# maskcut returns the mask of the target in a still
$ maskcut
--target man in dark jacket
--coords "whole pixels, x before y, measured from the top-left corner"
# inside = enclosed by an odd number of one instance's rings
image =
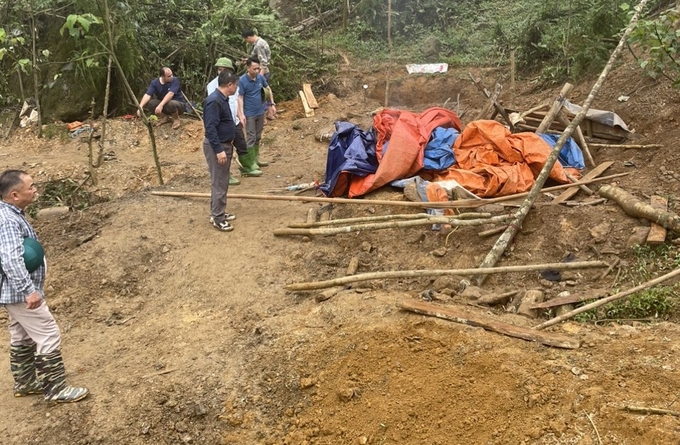
[[[235,126],[229,103],[229,97],[235,93],[238,85],[238,77],[225,69],[218,76],[218,88],[205,99],[203,106],[203,116],[205,132],[203,143],[203,150],[211,177],[211,202],[210,206],[211,212],[210,221],[215,228],[222,231],[230,231],[234,228],[229,222],[237,217],[233,214],[225,213],[226,208],[230,166],[233,153],[233,142],[235,135]]]

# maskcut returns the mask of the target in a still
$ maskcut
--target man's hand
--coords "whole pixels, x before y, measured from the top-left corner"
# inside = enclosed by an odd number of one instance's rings
[[[217,161],[219,165],[225,165],[227,161],[227,157],[226,152],[222,151],[223,152],[217,153]]]
[[[163,108],[163,106],[159,104],[155,109],[155,114],[158,115],[162,114]]]
[[[243,130],[244,128],[244,132],[245,134],[246,123],[246,119],[245,115],[241,115],[240,117],[239,115],[239,120],[242,125]]]
[[[37,291],[36,291],[26,296],[25,300],[26,302],[26,308],[30,310],[33,309],[39,308],[42,302],[40,295]]]

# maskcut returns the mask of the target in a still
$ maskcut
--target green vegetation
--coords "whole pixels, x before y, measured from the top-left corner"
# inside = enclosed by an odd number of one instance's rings
[[[161,66],[170,66],[181,79],[187,98],[196,103],[203,101],[205,84],[214,74],[213,62],[219,57],[227,56],[239,62],[249,51],[240,34],[245,27],[255,28],[272,46],[272,85],[279,99],[295,98],[301,82],[310,81],[323,85],[334,72],[340,50],[370,62],[388,60],[387,2],[383,0],[319,0],[283,1],[279,4],[289,18],[287,24],[270,9],[268,0],[207,0],[122,0],[108,1],[116,55],[133,89],[140,95]],[[628,20],[629,7],[620,0],[523,0],[516,3],[498,0],[393,0],[390,33],[393,43],[392,58],[400,62],[447,62],[454,65],[505,65],[514,51],[520,75],[535,77],[539,82],[560,82],[596,72],[603,66]],[[101,108],[107,63],[103,22],[105,0],[0,0],[0,70],[0,106],[17,104],[26,97],[34,96],[36,87],[45,94],[45,111],[64,106],[63,91],[69,91],[69,105],[85,116],[89,110],[89,100],[94,94]],[[675,27],[679,15],[673,11],[661,12],[675,4],[668,0],[655,0],[633,36],[641,66],[652,76],[680,77],[677,54],[680,44]],[[132,107],[117,72],[112,77],[112,112],[125,115]],[[333,9],[337,12],[319,25],[299,33],[291,31],[291,24]]]
[[[667,319],[676,315],[674,311],[680,307],[678,303],[680,298],[680,283],[670,286],[658,286],[639,292],[628,297],[580,314],[575,317],[576,321],[589,322],[600,320],[649,319]],[[680,250],[666,243],[659,246],[640,245],[634,249],[632,263],[629,267],[624,268],[616,283],[619,286],[628,288],[636,286],[674,269],[680,267]],[[587,305],[591,301],[585,301],[580,306]]]
[[[93,197],[80,185],[71,179],[68,178],[49,181],[38,184],[39,195],[37,200],[28,207],[26,211],[31,217],[35,217],[39,210],[45,208],[63,206],[67,206],[79,210],[85,209],[96,202],[101,202],[102,198]]]

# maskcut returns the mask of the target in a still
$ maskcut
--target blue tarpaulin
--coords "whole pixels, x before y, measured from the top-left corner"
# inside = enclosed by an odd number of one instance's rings
[[[424,153],[423,170],[444,170],[455,164],[455,158],[452,147],[460,133],[454,128],[448,128],[436,127],[432,133],[431,138],[425,148]]]
[[[372,130],[364,131],[356,125],[349,122],[336,121],[335,124],[336,130],[330,142],[327,155],[326,182],[320,186],[320,190],[329,197],[333,191],[335,196],[343,195],[349,185],[349,182],[340,190],[335,190],[339,177],[343,171],[356,176],[365,176],[376,172],[378,165],[376,154],[376,148],[375,136]]]
[[[584,169],[585,167],[584,158],[581,149],[576,143],[573,138],[569,138],[560,152],[558,159],[563,167],[571,167],[579,169]],[[539,136],[549,144],[553,149],[560,135],[539,133]]]

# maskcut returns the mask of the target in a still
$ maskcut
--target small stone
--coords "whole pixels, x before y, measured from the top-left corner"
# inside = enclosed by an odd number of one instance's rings
[[[430,252],[433,256],[438,257],[443,257],[447,254],[447,250],[445,247],[441,247]]]
[[[581,375],[582,372],[580,368],[576,367],[572,367],[570,371],[573,373],[571,374],[577,375],[575,376]]]
[[[349,401],[353,398],[355,394],[355,390],[352,388],[344,388],[346,389],[341,389],[337,391],[337,395],[340,400],[344,402],[348,402]]]
[[[162,253],[166,253],[170,252],[171,248],[166,245],[165,244],[162,248]]]
[[[174,428],[177,432],[182,433],[189,431],[187,426],[184,422],[180,421],[175,424]]]
[[[366,445],[368,442],[368,438],[365,436],[363,436],[359,438],[359,444],[362,445]]]
[[[315,379],[311,378],[304,378],[300,379],[300,387],[304,389],[307,388],[314,386],[316,382],[315,383]]]
[[[142,424],[141,430],[141,434],[145,435],[149,434],[151,426],[148,422],[146,422]]]

